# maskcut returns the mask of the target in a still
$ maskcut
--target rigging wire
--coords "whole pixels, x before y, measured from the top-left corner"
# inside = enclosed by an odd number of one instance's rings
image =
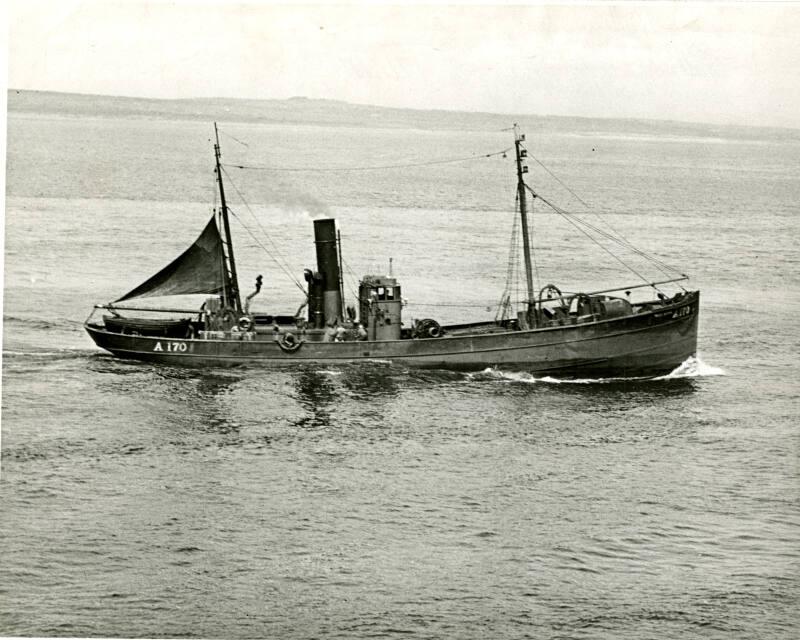
[[[603,224],[607,226],[624,244],[628,248],[634,251],[654,264],[658,270],[666,275],[671,276],[670,272],[684,275],[679,270],[650,254],[636,247],[621,233],[617,230],[595,210],[590,207],[578,194],[565,183],[541,161],[528,151],[528,156],[534,160],[539,165],[555,180]],[[606,236],[618,243],[619,241],[608,236]],[[570,215],[578,215],[576,214],[564,211]],[[600,230],[596,229],[598,233],[602,233]]]
[[[674,274],[685,275],[678,270],[652,255],[640,249],[622,237],[618,237],[604,230],[581,218],[576,214],[565,210],[550,202],[540,195],[532,190],[526,184],[526,187],[534,197],[540,199],[558,213],[564,216],[570,216],[579,223],[591,229],[602,236],[624,248],[629,250],[635,253],[654,264],[661,272],[668,276]]]
[[[217,180],[216,175],[216,169],[214,172],[215,176],[214,181],[214,185],[212,190],[213,194],[213,211],[217,211],[217,206],[218,188],[216,184]]]
[[[540,281],[541,283],[536,256],[535,245],[531,241],[530,245],[531,251],[531,257],[534,265],[535,281],[535,291],[540,290]],[[533,234],[534,220],[534,209],[535,199],[531,202],[530,211],[530,228],[531,234]],[[531,303],[535,303],[534,299]]]
[[[221,164],[221,168],[234,190],[260,229],[263,234],[272,246],[277,257],[273,256],[245,225],[242,219],[237,216],[236,217],[240,223],[272,259],[290,279],[293,283],[305,293],[305,289],[296,277],[292,276],[290,267],[271,237],[261,223],[236,185],[230,177],[229,173],[224,168]],[[224,131],[222,133],[239,143],[249,148],[248,144],[241,141]]]
[[[307,296],[307,293],[305,289],[299,281],[292,275],[290,271],[281,264],[255,235],[244,223],[240,217],[228,206],[228,212],[235,217],[253,239],[278,266],[291,281]]]
[[[353,270],[342,256],[342,262],[346,269],[350,278],[348,285],[353,296],[356,301],[359,301],[359,295],[353,285],[354,282],[358,282],[358,278]]]
[[[586,224],[585,222],[574,216],[569,214],[539,195],[526,185],[524,186],[534,197],[540,199],[587,237],[626,268],[633,273],[647,284],[651,284],[649,280],[611,251],[579,225],[578,222]],[[651,285],[658,291],[661,291],[655,285]]]
[[[676,268],[659,259],[645,251],[635,246],[606,222],[604,223],[613,230],[613,234],[607,232],[581,218],[575,213],[561,209],[564,214],[572,216],[582,224],[593,230],[604,237],[635,253],[651,263],[660,271],[667,276],[671,278],[673,274],[685,275]],[[598,219],[603,221],[597,213],[592,212]]]
[[[514,288],[514,283],[515,271],[518,267],[518,234],[519,192],[517,191],[515,202],[514,213],[512,217],[512,224],[505,283],[498,306],[498,310],[495,319],[503,321],[510,308],[510,298]]]
[[[227,132],[220,128],[218,128],[218,131],[224,135],[230,138],[236,142],[248,148],[249,148],[249,144],[246,143],[238,139],[232,135],[227,133]]]
[[[671,278],[674,274],[685,275],[675,268],[665,263],[659,259],[638,248],[634,245],[626,241],[622,240],[581,218],[577,214],[564,210],[559,207],[559,214],[570,216],[579,223],[591,229],[600,235],[618,244],[622,247],[631,251],[655,265],[657,269]],[[541,199],[546,202],[541,196],[537,196]],[[550,207],[554,206],[547,202]]]
[[[644,281],[649,282],[641,274],[602,244],[578,224],[584,225],[604,237],[635,253],[654,264],[657,269],[666,275],[670,275],[668,269],[675,273],[683,274],[677,269],[667,264],[659,259],[636,247],[621,234],[617,231],[585,202],[580,196],[559,178],[542,162],[528,151],[527,156],[531,158],[588,210],[596,216],[600,221],[611,229],[611,233],[605,231],[581,218],[576,214],[568,212],[555,205],[535,192],[526,183],[525,188],[531,193],[534,198],[539,198],[553,210],[560,215],[593,242],[599,246],[621,264]]]
[[[588,209],[590,209],[589,205],[582,199],[567,185],[561,180],[546,166],[528,150],[528,157],[532,158],[539,165],[552,177],[563,187],[571,194],[582,204]]]
[[[288,263],[281,253],[277,246],[259,220],[243,196],[234,182],[230,178],[229,173],[223,169],[225,174],[234,190],[273,248],[278,257],[277,258],[270,253],[263,244],[259,242],[259,244],[265,251],[294,283],[298,287],[305,292],[305,289],[296,277],[292,276]],[[237,219],[243,227],[244,223],[237,215]],[[283,264],[277,259],[283,260]],[[253,235],[249,229],[247,230]]]
[[[415,163],[410,163],[387,165],[345,167],[338,168],[332,167],[318,168],[314,170],[318,173],[327,172],[348,172],[382,170],[408,168],[429,166],[452,163],[457,163],[503,155],[511,151],[510,147],[502,150],[485,154],[480,154],[464,157],[438,160]],[[259,170],[275,172],[309,172],[308,168],[290,168],[260,165],[224,164],[221,166],[247,170]]]
[[[217,197],[218,199],[218,188],[217,183],[219,178],[215,167],[213,174],[214,176],[212,192],[213,196],[213,206],[212,211],[214,220],[219,232],[219,229],[223,228],[222,213],[218,206]],[[229,283],[228,261],[227,258],[229,250],[230,237],[225,240],[221,240],[221,250],[223,255],[223,259],[219,266],[219,277],[223,283]],[[228,288],[226,284],[222,288],[222,296],[224,304],[227,305]]]
[[[219,265],[219,275],[222,283],[224,283],[222,289],[223,306],[228,306],[228,291],[229,275],[227,267],[227,257],[226,250],[228,246],[227,242],[230,242],[230,238],[226,241],[220,240],[220,247],[223,257]],[[221,211],[218,212],[215,205],[214,214],[215,225],[217,224],[219,234],[219,229],[222,225],[222,216]]]
[[[522,307],[523,300],[522,289],[522,262],[519,258],[522,248],[522,242],[521,233],[517,233],[515,249],[516,254],[514,278],[514,291],[516,308],[518,309]],[[519,223],[521,231],[521,215],[520,213]]]
[[[664,274],[676,273],[683,275],[679,270],[648,253],[636,247],[595,211],[573,190],[536,157],[529,153],[527,154],[603,224],[609,228],[611,232],[606,231],[582,219],[575,213],[567,211],[550,202],[525,185],[534,198],[539,198],[555,212],[560,215],[588,238],[646,283],[651,284],[646,278],[603,245],[580,225],[589,229],[624,248],[630,250],[652,263]],[[242,201],[281,260],[283,264],[260,242],[237,215],[237,219],[253,238],[294,283],[305,293],[305,289],[299,281],[291,275],[287,262],[230,177],[225,167],[247,170],[257,170],[277,172],[307,172],[308,168],[289,168],[259,165],[223,164],[223,170]],[[327,167],[315,171],[332,173],[400,169],[463,162],[508,154],[512,147],[495,152],[464,157],[413,163],[406,163],[387,165],[343,167],[339,168]],[[515,214],[511,241],[512,247],[506,281],[506,287],[501,304],[507,293],[511,293],[512,279],[516,285],[517,302],[519,302],[519,268],[518,260],[514,260],[516,270],[511,267],[512,259],[519,254],[519,233],[517,233],[517,218]],[[533,260],[536,272],[536,286],[538,289],[540,276],[534,253]],[[223,131],[224,135],[247,147],[248,145]],[[354,281],[356,277],[349,265],[342,260]],[[462,307],[474,305],[427,305],[431,306],[457,306]],[[350,285],[356,299],[359,297]]]
[[[406,302],[404,306],[433,307],[469,308],[481,308],[490,310],[496,303],[492,301],[484,304],[456,304],[413,302]]]

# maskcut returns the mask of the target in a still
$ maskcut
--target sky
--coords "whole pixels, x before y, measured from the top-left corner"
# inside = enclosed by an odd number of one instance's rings
[[[800,127],[800,2],[704,3],[700,2],[513,4],[403,4],[363,3],[303,5],[258,2],[110,0],[12,0],[9,12],[8,79],[9,88],[164,98],[217,97],[246,98],[284,98],[302,96],[397,107],[525,114],[662,119],[748,125]]]

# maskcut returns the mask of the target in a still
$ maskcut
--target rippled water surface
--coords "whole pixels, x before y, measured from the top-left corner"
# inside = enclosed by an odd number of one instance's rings
[[[702,292],[699,359],[658,380],[560,380],[490,369],[478,374],[411,370],[383,363],[325,368],[188,370],[116,360],[95,348],[81,326],[93,303],[116,298],[170,260],[198,234],[214,202],[208,122],[189,119],[130,119],[115,111],[88,117],[60,114],[56,97],[47,114],[10,104],[3,339],[0,634],[16,636],[275,637],[795,638],[800,604],[800,429],[797,423],[798,220],[800,140],[741,138],[718,128],[690,138],[659,129],[631,136],[619,122],[554,132],[532,117],[526,127],[531,150],[579,194],[627,238],[688,271]],[[231,207],[260,239],[264,230],[296,275],[314,262],[310,219],[321,213],[340,221],[349,276],[393,268],[409,300],[405,314],[449,321],[490,319],[504,282],[514,194],[510,158],[368,174],[231,172]],[[395,164],[497,151],[509,145],[503,117],[482,128],[459,127],[455,116],[449,128],[350,126],[232,121],[221,126],[249,148],[223,137],[223,152],[231,163],[327,167]],[[585,290],[626,280],[615,264],[534,205],[541,282]],[[266,283],[256,308],[293,312],[301,294],[248,234],[237,244],[243,291],[262,272]],[[567,207],[577,204],[548,174],[531,167],[531,183]]]

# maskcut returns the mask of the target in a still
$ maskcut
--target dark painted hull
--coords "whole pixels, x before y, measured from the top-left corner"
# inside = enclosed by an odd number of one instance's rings
[[[87,324],[86,329],[97,345],[119,357],[197,367],[253,364],[266,366],[311,363],[332,364],[376,360],[388,361],[414,367],[478,370],[494,366],[503,368],[564,375],[642,375],[669,372],[696,353],[700,293],[694,292],[683,297],[680,302],[640,314],[582,324],[490,334],[446,336],[438,339],[359,342],[303,342],[297,350],[289,353],[273,340],[193,339],[169,339],[113,333],[98,325]]]

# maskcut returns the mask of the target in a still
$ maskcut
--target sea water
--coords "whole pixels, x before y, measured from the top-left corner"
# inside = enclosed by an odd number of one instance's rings
[[[46,636],[346,637],[794,638],[800,594],[800,429],[797,424],[800,137],[797,132],[655,123],[390,111],[323,103],[145,103],[106,98],[89,110],[67,96],[9,96],[3,335],[0,634]],[[513,155],[431,164],[503,151],[514,144],[507,126],[520,121],[531,153],[529,182],[539,193],[688,273],[701,293],[699,357],[656,379],[561,379],[491,368],[473,374],[415,370],[380,362],[356,365],[193,370],[118,360],[96,348],[81,327],[93,304],[116,299],[170,261],[199,235],[215,203],[211,121],[219,121],[242,293],[249,293],[259,273],[266,282],[253,307],[266,313],[293,313],[304,298],[294,279],[314,263],[311,220],[335,215],[341,228],[348,304],[360,275],[392,272],[403,287],[404,316],[451,322],[492,320],[505,283],[515,195]],[[537,286],[552,283],[573,293],[639,281],[538,200],[533,202]],[[651,280],[664,275],[627,254],[623,260]]]

